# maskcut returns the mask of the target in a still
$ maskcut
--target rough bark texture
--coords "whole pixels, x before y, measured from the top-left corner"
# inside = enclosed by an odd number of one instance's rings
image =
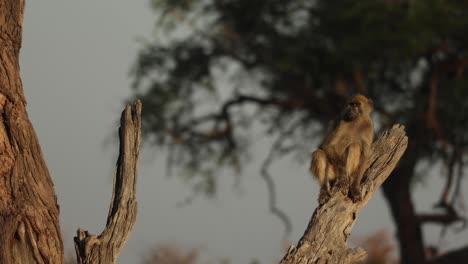
[[[114,185],[113,194],[106,226],[103,232],[98,236],[89,233],[78,228],[77,236],[74,238],[78,264],[107,264],[116,263],[117,258],[130,235],[136,220],[137,204],[135,192],[140,141],[141,139],[141,104],[138,100],[132,107],[127,106],[123,112],[121,118],[121,126],[119,130],[120,148],[116,171],[114,178]]]
[[[336,187],[332,189],[332,195],[330,199],[316,209],[303,236],[299,241],[296,247],[292,245],[282,260],[281,263],[338,263],[342,264],[359,262],[365,259],[366,253],[364,249],[360,248],[353,249],[347,248],[346,243],[357,217],[358,212],[366,205],[378,188],[390,174],[406,149],[408,141],[402,126],[396,125],[389,131],[385,132],[373,146],[370,162],[370,166],[364,175],[365,179],[361,187],[363,198],[362,202],[354,203],[338,189]]]
[[[26,112],[26,102],[24,97],[19,68],[19,53],[21,45],[24,4],[24,0],[0,0],[0,235],[0,263],[64,263],[63,246],[59,224],[59,210],[53,186],[37,137]]]

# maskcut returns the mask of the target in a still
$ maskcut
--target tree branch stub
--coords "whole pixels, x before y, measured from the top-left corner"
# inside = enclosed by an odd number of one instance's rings
[[[367,255],[364,249],[360,248],[353,249],[347,248],[346,243],[359,212],[368,202],[377,190],[380,185],[384,182],[393,170],[406,149],[408,142],[403,126],[395,125],[388,131],[384,132],[378,140],[373,144],[370,165],[365,174],[363,183],[361,187],[363,198],[360,202],[354,203],[335,186],[332,190],[332,195],[329,200],[315,210],[304,234],[296,246],[292,245],[280,263],[286,264],[313,263],[355,263],[364,260]]]
[[[138,99],[133,106],[127,105],[121,116],[121,125],[119,131],[120,148],[116,171],[114,177],[114,184],[113,193],[108,216],[106,226],[102,233],[97,236],[79,228],[77,231],[77,235],[74,239],[77,258],[77,263],[82,264],[103,264],[116,263],[117,258],[130,235],[136,221],[137,208],[136,191],[137,170],[140,144],[141,138],[141,103]]]

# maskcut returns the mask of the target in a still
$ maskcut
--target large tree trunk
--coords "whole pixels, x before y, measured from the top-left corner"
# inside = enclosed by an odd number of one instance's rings
[[[400,252],[400,264],[421,264],[426,262],[424,251],[424,244],[421,226],[417,218],[417,217],[410,193],[410,180],[413,173],[413,167],[410,163],[405,161],[396,169],[391,177],[384,185],[384,194],[389,204],[397,232],[398,243]],[[411,160],[411,147],[409,147],[410,150],[405,157]]]
[[[416,151],[422,147],[416,145],[420,144],[421,137],[425,132],[420,130],[425,126],[416,120],[412,120],[407,127],[408,136],[413,139],[409,144],[408,149],[400,164],[394,171],[389,180],[384,183],[383,187],[384,195],[389,204],[390,209],[394,220],[397,231],[397,237],[399,241],[400,259],[401,264],[421,264],[426,262],[424,251],[424,244],[421,224],[419,223],[415,209],[413,205],[410,191],[411,183],[414,174],[414,170],[417,161],[420,157]]]
[[[370,160],[370,166],[366,172],[364,181],[361,189],[363,196],[362,202],[353,203],[348,197],[344,196],[336,185],[332,190],[332,195],[330,199],[316,209],[303,236],[299,241],[297,245],[290,248],[280,263],[286,264],[327,263],[337,263],[344,264],[355,263],[364,260],[366,253],[362,248],[351,249],[347,247],[346,243],[359,212],[367,203],[379,187],[391,173],[407,146],[407,138],[402,127],[394,126],[391,131],[385,133],[373,146],[372,154]]]
[[[19,70],[19,52],[21,45],[22,28],[24,4],[24,0],[0,0],[0,235],[0,263],[64,263],[63,246],[59,224],[59,210],[52,182],[35,132],[28,118]]]

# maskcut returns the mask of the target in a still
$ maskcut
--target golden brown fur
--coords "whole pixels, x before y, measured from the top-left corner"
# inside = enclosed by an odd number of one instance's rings
[[[362,200],[360,186],[363,175],[368,166],[368,161],[370,153],[370,149],[374,138],[374,129],[371,114],[373,107],[372,101],[366,97],[361,95],[355,95],[348,103],[342,113],[334,123],[332,128],[325,136],[323,141],[317,150],[313,152],[310,170],[319,180],[321,185],[321,192],[319,202],[322,203],[327,199],[330,194],[330,182],[335,182],[343,188],[342,191],[347,194],[349,183],[351,183],[351,197],[354,202]]]

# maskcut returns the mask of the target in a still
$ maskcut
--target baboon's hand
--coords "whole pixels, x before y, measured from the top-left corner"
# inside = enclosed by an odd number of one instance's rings
[[[336,184],[341,192],[342,192],[344,196],[347,196],[348,194],[350,183],[348,178],[346,177],[341,177],[337,180]]]

